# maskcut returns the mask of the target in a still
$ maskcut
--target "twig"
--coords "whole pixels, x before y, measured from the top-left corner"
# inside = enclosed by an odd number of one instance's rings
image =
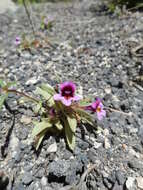
[[[130,116],[135,115],[131,112],[127,113],[119,110],[113,109],[115,108],[106,107],[104,108],[112,112],[116,112],[127,116]]]
[[[23,4],[28,18],[29,22],[31,26],[34,37],[36,37],[35,29],[33,28],[35,28],[33,22],[31,18],[30,13],[26,4],[26,0],[23,0]]]
[[[81,190],[82,183],[84,183],[86,176],[93,170],[98,166],[94,164],[95,165],[92,165],[83,173],[79,182],[77,185],[72,185],[74,186],[68,185],[59,189],[60,190]]]
[[[93,170],[98,166],[95,164],[94,164],[92,165],[82,174],[79,184],[78,183],[77,188],[81,189],[80,188],[80,187],[85,180],[86,176]]]
[[[128,9],[126,10],[130,11],[135,10],[139,8],[143,8],[143,3],[142,3],[138,4],[138,5]]]
[[[18,94],[27,98],[37,103],[39,103],[39,100],[32,97],[22,92],[12,89],[6,89],[7,92],[9,92],[13,93]]]
[[[132,82],[132,85],[138,89],[143,92],[143,88],[139,85],[134,82]]]
[[[143,57],[143,54],[139,53],[136,52],[143,48],[143,43],[142,43],[136,47],[132,48],[131,50],[131,54],[132,54],[137,57]]]

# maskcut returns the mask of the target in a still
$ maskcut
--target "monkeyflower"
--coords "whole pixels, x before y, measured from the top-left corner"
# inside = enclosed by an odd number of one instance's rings
[[[103,108],[103,105],[100,99],[98,97],[95,102],[94,102],[90,105],[85,107],[85,110],[89,110],[90,111],[98,113],[97,114],[97,116],[98,120],[102,120],[104,116],[105,117],[106,116],[106,112]]]
[[[15,41],[15,45],[17,45],[17,46],[21,44],[21,41],[19,37],[16,37]]]
[[[82,99],[82,96],[78,95],[75,95],[76,85],[73,83],[69,81],[65,82],[60,84],[60,90],[59,88],[60,92],[59,93],[54,95],[54,100],[57,101],[61,101],[65,106],[69,106],[73,103],[72,102],[80,101],[78,100]]]

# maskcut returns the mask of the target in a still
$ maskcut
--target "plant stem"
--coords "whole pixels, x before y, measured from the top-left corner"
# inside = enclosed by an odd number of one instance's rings
[[[18,94],[27,98],[37,103],[39,103],[39,100],[32,97],[22,92],[12,89],[6,89],[7,92]]]
[[[106,107],[104,108],[112,112],[116,112],[121,114],[129,116],[133,116],[134,114],[131,112],[127,113],[119,110],[113,109],[115,108]]]
[[[28,18],[29,22],[31,26],[34,37],[36,37],[36,35],[33,22],[31,18],[30,13],[26,4],[26,0],[23,0],[23,4]]]

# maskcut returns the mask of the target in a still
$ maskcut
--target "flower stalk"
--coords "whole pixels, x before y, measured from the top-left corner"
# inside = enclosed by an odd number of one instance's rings
[[[26,94],[23,92],[13,89],[2,89],[5,91],[9,93],[12,93],[20,95],[29,99],[37,103],[39,103],[40,100],[37,99],[32,97],[27,94]]]

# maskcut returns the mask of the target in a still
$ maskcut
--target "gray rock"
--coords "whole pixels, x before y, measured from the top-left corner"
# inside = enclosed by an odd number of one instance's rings
[[[17,152],[14,158],[15,162],[18,162],[16,163],[20,162],[21,158],[22,160],[23,154],[20,150],[19,147],[16,152]]]
[[[24,183],[23,185],[20,181],[20,183],[16,185],[15,190],[25,190]]]
[[[123,185],[118,185],[117,181],[114,185],[112,190],[123,190],[124,186],[123,188]]]
[[[3,189],[1,190],[5,189],[6,189],[6,188],[9,183],[9,179],[7,175],[3,172],[1,170],[0,175],[0,189]]]
[[[70,169],[70,161],[58,160],[59,161],[54,161],[51,163],[50,163],[48,168],[49,174],[52,174],[58,177],[66,176],[66,172]]]
[[[119,185],[123,185],[124,184],[126,179],[124,175],[121,171],[117,170],[119,171],[116,171],[115,175],[118,183]]]
[[[22,182],[24,185],[28,185],[33,181],[33,177],[29,172],[25,172],[22,178]]]
[[[134,170],[138,170],[136,169],[140,170],[143,170],[143,164],[140,160],[132,159],[132,160],[128,162],[128,166]]]
[[[133,146],[134,150],[137,152],[141,153],[143,149],[142,148],[140,144],[137,144]]]
[[[105,179],[104,177],[103,182],[106,188],[107,187],[109,189],[111,189],[112,185],[111,181],[110,183],[109,181],[106,177]]]
[[[138,134],[142,140],[143,138],[143,127],[142,125],[139,129]]]
[[[44,176],[45,170],[44,168],[38,168],[38,169],[35,174],[35,177],[39,178],[43,178],[41,177]]]

